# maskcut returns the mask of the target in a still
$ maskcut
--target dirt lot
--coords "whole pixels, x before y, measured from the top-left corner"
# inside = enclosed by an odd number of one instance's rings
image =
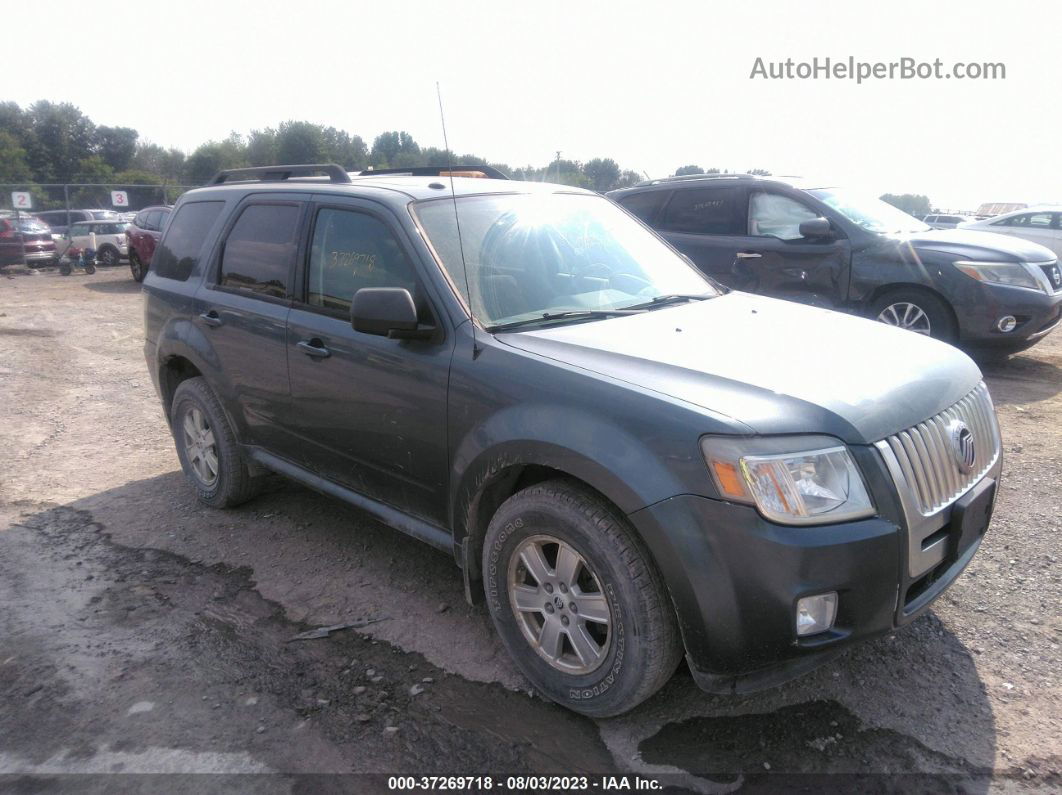
[[[242,509],[224,512],[201,507],[186,486],[143,361],[140,290],[124,268],[63,278],[54,272],[0,278],[0,745],[0,784],[35,792],[40,785],[106,791],[115,781],[81,774],[128,772],[124,785],[160,786],[159,773],[243,773],[243,777],[168,777],[165,788],[200,790],[212,783],[259,792],[304,790],[305,774],[350,773],[466,774],[573,773],[646,774],[680,788],[706,792],[762,791],[782,782],[870,790],[1045,790],[1062,788],[1062,548],[1062,332],[987,374],[1004,433],[1004,482],[992,530],[970,568],[928,614],[902,631],[862,646],[789,686],[741,698],[705,696],[683,669],[656,698],[622,718],[593,723],[531,696],[492,633],[484,609],[465,606],[459,572],[445,555],[391,531],[352,509],[284,481]],[[313,778],[314,789],[386,790],[386,778]],[[316,640],[290,641],[309,628],[353,622],[365,625]]]

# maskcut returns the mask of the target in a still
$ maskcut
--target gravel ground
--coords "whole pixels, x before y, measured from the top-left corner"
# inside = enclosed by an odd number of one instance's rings
[[[1060,701],[1062,606],[1062,332],[1002,365],[985,366],[1004,434],[1004,480],[992,528],[970,568],[929,613],[903,630],[861,646],[799,681],[761,694],[723,698],[700,693],[685,670],[648,703],[622,718],[591,722],[531,696],[491,631],[485,610],[464,604],[460,574],[448,557],[377,524],[366,515],[279,479],[264,496],[232,512],[199,506],[186,487],[143,360],[140,291],[123,267],[63,278],[53,271],[0,278],[0,686],[0,786],[113,790],[113,778],[89,775],[122,771],[126,788],[199,791],[211,785],[257,792],[300,790],[311,774],[649,774],[677,788],[704,792],[759,791],[791,785],[883,791],[1058,790],[1062,785],[1062,711]],[[386,777],[313,779],[315,790],[387,791]],[[361,624],[316,640],[290,640],[315,626]]]

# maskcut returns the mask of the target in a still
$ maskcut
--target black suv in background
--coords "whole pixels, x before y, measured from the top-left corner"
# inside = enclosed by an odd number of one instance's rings
[[[709,276],[735,289],[861,314],[946,341],[1008,353],[1027,348],[1056,328],[1062,318],[1062,286],[1050,280],[1058,260],[1048,248],[1027,241],[967,230],[936,230],[880,200],[839,188],[805,186],[799,182],[745,175],[700,175],[654,180],[607,194],[658,232]]]
[[[145,355],[189,483],[206,505],[229,508],[252,497],[269,470],[345,501],[453,556],[463,571],[468,598],[484,595],[497,632],[522,671],[540,693],[574,710],[601,717],[629,710],[661,687],[685,655],[699,685],[718,692],[761,688],[808,670],[854,642],[911,622],[956,579],[974,555],[987,528],[1001,466],[999,433],[991,400],[975,363],[951,345],[857,317],[720,288],[620,207],[593,193],[563,186],[423,173],[350,176],[340,166],[278,167],[222,172],[210,186],[185,193],[174,207],[145,279]]]

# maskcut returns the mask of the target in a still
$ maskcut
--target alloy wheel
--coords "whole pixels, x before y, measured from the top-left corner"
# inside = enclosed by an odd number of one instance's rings
[[[887,306],[880,312],[877,318],[881,322],[928,336],[931,332],[931,324],[927,313],[916,305],[908,302],[898,302]]]
[[[210,487],[218,480],[219,464],[215,437],[206,416],[198,407],[192,406],[184,416],[183,427],[185,455],[197,479],[206,487]]]
[[[610,607],[596,575],[585,558],[569,544],[549,535],[536,535],[525,540],[518,546],[510,560],[508,576],[508,596],[514,615],[525,638],[538,655],[557,670],[567,674],[582,675],[596,670],[606,659],[611,641],[612,616]]]

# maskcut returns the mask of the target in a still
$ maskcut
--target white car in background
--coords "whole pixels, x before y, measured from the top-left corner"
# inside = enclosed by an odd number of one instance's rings
[[[83,221],[72,224],[69,229],[55,240],[57,258],[63,258],[71,248],[84,250],[93,247],[93,236],[96,254],[96,261],[102,265],[112,266],[117,264],[128,256],[127,238],[125,232],[128,223],[113,220]]]
[[[922,221],[934,229],[952,229],[968,221],[973,220],[972,216],[967,216],[952,214],[931,214],[923,217]]]
[[[1044,206],[1014,211],[983,220],[963,224],[962,228],[1010,235],[1043,245],[1048,248],[1058,257],[1062,257],[1062,206]]]

